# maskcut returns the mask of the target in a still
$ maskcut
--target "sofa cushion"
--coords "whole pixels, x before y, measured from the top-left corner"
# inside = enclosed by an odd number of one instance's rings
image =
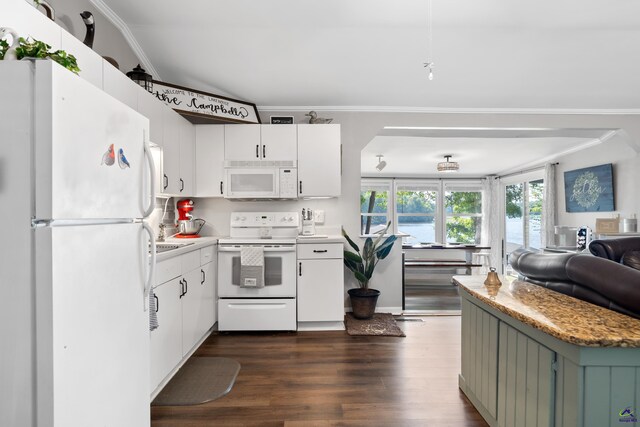
[[[590,289],[607,298],[614,304],[624,308],[637,317],[640,316],[640,271],[628,267],[607,259],[585,255],[578,255],[568,260],[566,267],[567,274],[572,281]]]
[[[568,260],[577,254],[549,254],[537,253],[521,248],[511,253],[509,257],[510,264],[514,270],[523,276],[528,278],[537,280],[539,282],[561,282],[570,280],[567,275],[565,266]]]
[[[589,251],[594,255],[603,258],[609,259],[618,263],[625,252],[632,250],[640,250],[640,237],[626,237],[624,238],[613,239],[595,240],[589,244]]]
[[[640,250],[635,250],[633,251],[629,251],[625,252],[621,258],[620,262],[624,265],[635,269],[640,271]]]

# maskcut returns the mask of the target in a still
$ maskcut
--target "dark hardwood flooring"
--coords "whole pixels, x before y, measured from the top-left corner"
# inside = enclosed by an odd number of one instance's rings
[[[461,303],[458,288],[450,284],[440,285],[427,285],[417,282],[412,283],[405,283],[405,310],[412,311],[460,311],[461,307]]]
[[[193,356],[225,356],[239,361],[242,366],[235,385],[229,394],[217,400],[202,405],[175,407],[151,407],[152,426],[427,426],[487,426],[485,422],[458,388],[457,379],[460,367],[460,317],[455,316],[421,317],[422,321],[401,321],[397,323],[405,332],[407,337],[352,337],[341,331],[284,333],[216,333],[208,338]]]

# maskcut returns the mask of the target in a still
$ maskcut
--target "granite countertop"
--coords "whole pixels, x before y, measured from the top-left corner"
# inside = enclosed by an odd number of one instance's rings
[[[500,276],[502,284],[498,289],[488,288],[484,284],[485,276],[454,276],[453,280],[473,297],[490,306],[532,327],[563,341],[580,346],[597,347],[640,347],[640,320],[583,301],[533,284]]]

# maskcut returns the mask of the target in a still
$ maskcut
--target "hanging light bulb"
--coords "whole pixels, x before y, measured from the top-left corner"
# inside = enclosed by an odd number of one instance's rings
[[[427,41],[428,53],[427,62],[424,63],[424,66],[427,70],[429,80],[432,81],[434,77],[433,71],[434,67],[434,63],[432,59],[433,52],[432,41],[432,0],[427,0],[428,11],[427,24]]]

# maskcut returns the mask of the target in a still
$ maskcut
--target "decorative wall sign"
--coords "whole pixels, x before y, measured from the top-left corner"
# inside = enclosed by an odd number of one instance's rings
[[[294,124],[294,117],[292,116],[270,116],[270,123],[273,124]]]
[[[566,212],[599,212],[614,211],[614,195],[612,171],[612,163],[564,172],[564,181],[566,208]]]
[[[214,123],[242,123],[257,124],[261,123],[255,104],[249,103],[180,86],[153,80],[153,93],[157,98],[195,124]]]

